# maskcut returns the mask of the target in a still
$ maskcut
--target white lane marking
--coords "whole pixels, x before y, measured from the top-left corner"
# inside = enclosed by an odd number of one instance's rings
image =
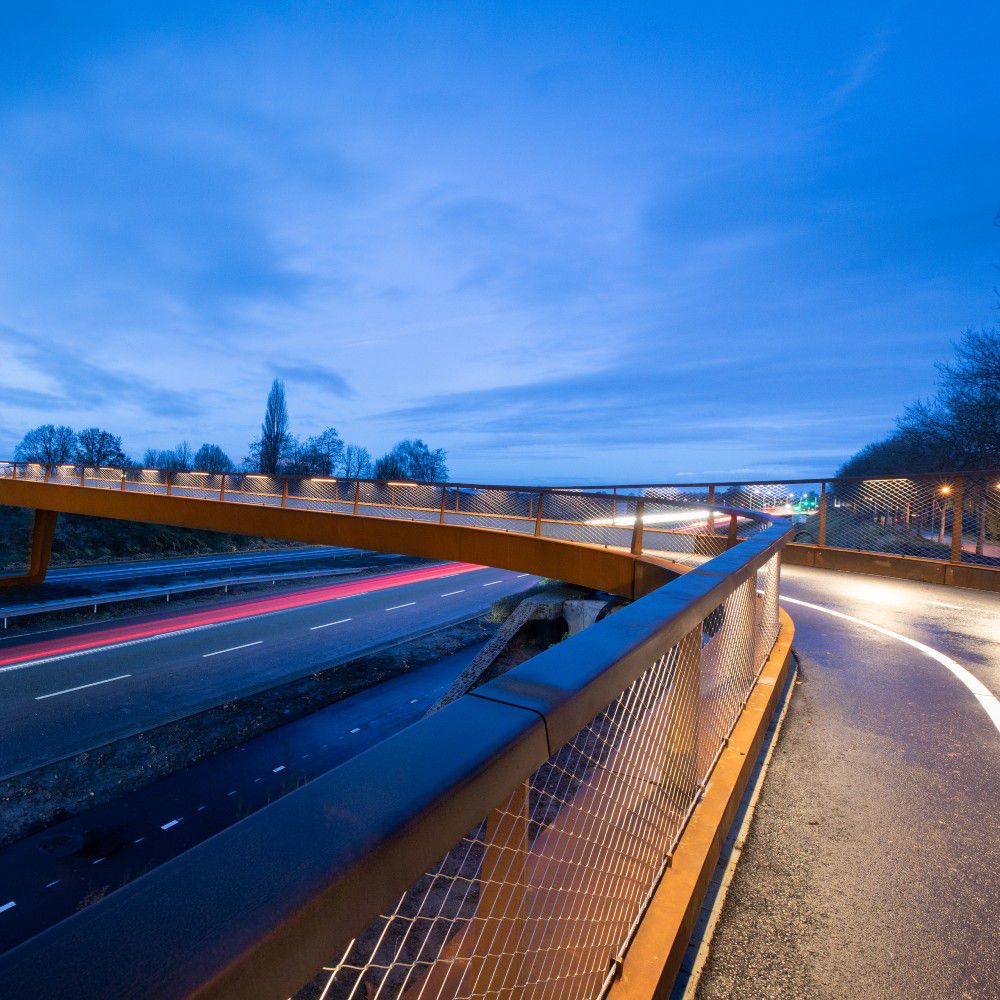
[[[486,587],[499,584],[503,582],[503,580],[496,580],[486,583],[482,584],[483,587]]]
[[[272,769],[273,774],[274,773],[278,773],[284,770],[285,770],[285,765],[280,765]]]
[[[105,859],[106,861],[106,857],[101,857],[91,862],[93,866],[102,863]]]
[[[262,644],[263,640],[260,640],[248,643],[204,654],[202,658],[206,658],[225,653],[247,648],[261,644]]]
[[[237,794],[237,790],[232,790],[227,793],[228,798]]]
[[[0,906],[0,913],[4,912],[16,906],[16,901],[10,901]]]
[[[360,727],[357,727],[349,731],[351,734],[355,734],[359,732],[360,732]]]
[[[124,674],[94,682],[46,694],[40,696],[36,696],[34,700],[41,700],[69,693],[131,677],[131,674]]]
[[[907,644],[940,663],[965,685],[979,702],[1000,733],[1000,701],[971,672],[947,655],[923,643],[902,634],[863,619],[809,602],[789,597],[781,596],[781,601],[800,605],[851,622]]]
[[[520,573],[522,574],[517,574],[515,578],[524,578],[530,575],[531,574],[524,573]]]
[[[138,844],[142,843],[145,839],[145,838],[146,837],[143,836],[139,837],[134,840],[134,844]]]
[[[203,811],[207,808],[206,807],[205,805],[202,805],[198,806],[196,811],[199,812]]]
[[[927,602],[931,605],[954,610],[965,610],[965,606],[945,602],[941,601],[931,600]]]
[[[458,590],[450,592],[445,593],[441,595],[442,597],[453,596],[457,594],[460,594],[465,592],[463,588],[462,590]]]
[[[60,883],[62,879],[57,879],[46,884],[45,888],[51,888]]]
[[[161,826],[161,830],[167,830],[179,824],[182,818],[177,818],[179,819],[174,819],[162,825]]]
[[[392,611],[411,606],[414,606],[416,602],[408,602],[407,603],[391,607],[385,609],[385,611]]]
[[[412,698],[414,699],[410,699],[409,704],[413,704],[417,702],[419,700],[416,698]]]
[[[346,623],[352,621],[351,617],[311,627],[310,630],[314,630],[321,629],[335,625]]]

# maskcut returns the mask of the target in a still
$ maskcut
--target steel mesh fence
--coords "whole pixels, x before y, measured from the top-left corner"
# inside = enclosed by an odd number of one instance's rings
[[[594,719],[500,803],[370,927],[347,945],[298,997],[305,998],[579,998],[599,996],[608,983],[661,876],[777,636],[778,556],[774,556],[760,571],[752,575],[683,640],[667,650]]]

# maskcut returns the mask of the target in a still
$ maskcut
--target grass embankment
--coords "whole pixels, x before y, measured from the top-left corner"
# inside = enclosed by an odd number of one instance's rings
[[[165,526],[61,514],[58,520],[52,551],[51,565],[60,566],[125,559],[157,558],[293,547],[290,542]],[[19,572],[25,567],[29,550],[33,513],[30,509],[0,506],[0,572]]]

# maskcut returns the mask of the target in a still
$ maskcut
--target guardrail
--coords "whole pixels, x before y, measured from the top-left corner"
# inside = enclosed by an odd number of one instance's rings
[[[188,583],[145,587],[88,596],[47,600],[43,603],[33,604],[0,605],[0,615],[3,630],[7,629],[10,619],[50,614],[62,611],[80,610],[92,607],[95,614],[98,607],[113,604],[134,602],[165,597],[169,603],[170,596],[220,589],[227,593],[229,588],[252,585],[335,576],[357,575],[362,570],[342,568],[301,570],[266,574],[240,575]]]
[[[306,985],[302,997],[595,997],[608,987],[778,635],[779,558],[793,528],[763,512],[662,498],[534,488],[241,478],[237,496],[225,481],[197,486],[172,476],[155,484],[120,475],[117,484],[85,471],[72,478],[85,488],[153,491],[258,504],[452,524],[474,537],[483,529],[558,539],[576,552],[578,577],[609,547],[640,563],[648,550],[677,552],[708,561],[353,759],[1,957],[0,978],[15,996],[43,990],[47,997],[285,997]]]

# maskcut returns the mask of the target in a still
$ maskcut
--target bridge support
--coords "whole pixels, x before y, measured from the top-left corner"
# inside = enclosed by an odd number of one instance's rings
[[[19,586],[36,586],[43,582],[47,572],[58,514],[56,511],[35,509],[29,560],[26,574],[0,578],[0,587]]]

